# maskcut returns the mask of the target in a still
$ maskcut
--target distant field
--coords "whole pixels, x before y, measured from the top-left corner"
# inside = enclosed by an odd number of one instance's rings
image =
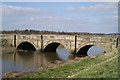
[[[96,56],[95,58],[91,58],[87,57],[88,58],[83,59],[78,62],[73,63],[69,64],[65,64],[64,66],[60,66],[55,68],[53,68],[46,70],[40,71],[40,72],[25,76],[21,77],[24,78],[118,78],[118,54],[116,53],[105,53],[107,54],[101,53],[103,54],[95,55]]]

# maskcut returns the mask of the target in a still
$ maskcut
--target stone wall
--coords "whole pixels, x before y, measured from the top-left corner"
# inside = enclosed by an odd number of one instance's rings
[[[117,38],[117,36],[115,35],[60,35],[56,34],[57,35],[46,34],[42,35],[42,38],[41,35],[36,34],[28,35],[12,34],[2,34],[4,35],[0,35],[1,37],[2,38],[7,39],[10,45],[13,46],[16,44],[16,49],[18,45],[23,42],[29,42],[38,50],[42,49],[41,48],[45,49],[44,48],[51,43],[55,42],[59,43],[65,47],[70,53],[73,53],[75,50],[75,46],[76,48],[76,52],[81,48],[86,45],[95,45],[103,49],[107,52],[113,51],[111,50],[115,48],[116,48]],[[16,35],[16,40],[15,42],[14,35]],[[76,36],[76,43],[75,40],[75,36]]]

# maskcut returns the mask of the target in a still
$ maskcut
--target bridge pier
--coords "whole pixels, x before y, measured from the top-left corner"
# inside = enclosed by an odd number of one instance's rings
[[[14,47],[16,47],[16,35],[14,35]]]
[[[44,48],[43,50],[44,47],[43,44],[43,35],[41,35],[41,52],[44,52]]]
[[[74,53],[76,56],[77,52],[77,36],[75,36],[75,48]]]

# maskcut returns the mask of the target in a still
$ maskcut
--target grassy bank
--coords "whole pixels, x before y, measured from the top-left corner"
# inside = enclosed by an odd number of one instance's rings
[[[105,53],[107,54],[101,53],[103,54],[95,55],[94,57],[90,58],[91,57],[86,57],[82,59],[81,59],[77,62],[73,62],[69,64],[65,64],[65,65],[54,68],[49,69],[45,70],[35,73],[25,76],[21,77],[24,78],[118,78],[118,58],[117,53]]]

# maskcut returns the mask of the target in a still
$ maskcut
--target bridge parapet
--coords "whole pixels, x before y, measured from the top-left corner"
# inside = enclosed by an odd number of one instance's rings
[[[5,34],[1,35],[1,36],[7,39],[8,38],[10,42],[13,46],[16,44],[16,48],[20,43],[25,42],[29,42],[34,45],[36,49],[40,49],[43,48],[43,49],[48,45],[51,43],[56,42],[57,42],[61,44],[66,47],[68,51],[69,49],[69,52],[74,52],[75,50],[75,46],[78,51],[81,47],[82,47],[86,45],[95,45],[99,47],[100,47],[106,51],[112,51],[112,49],[116,47],[117,40],[117,36],[116,35],[112,36],[114,35],[64,35],[55,34],[57,35],[53,34],[55,35],[47,34],[41,35],[37,34],[27,35],[16,34],[16,41],[14,38],[14,34]],[[77,40],[76,38],[76,43],[75,40],[75,36],[76,36]]]

